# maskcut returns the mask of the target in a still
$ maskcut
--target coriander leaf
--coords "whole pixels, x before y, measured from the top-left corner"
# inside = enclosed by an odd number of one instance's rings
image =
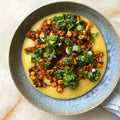
[[[96,70],[95,72],[90,71],[87,76],[87,80],[88,79],[93,82],[99,81],[98,80],[100,76],[100,71]]]
[[[84,51],[83,55],[84,53],[85,63],[92,63],[94,59],[94,52],[92,51],[87,51],[89,52],[85,51]],[[89,54],[90,53],[92,54]]]
[[[75,23],[78,25],[83,25],[83,21],[81,20],[80,20]]]
[[[38,38],[37,43],[43,43],[45,42],[40,39],[39,40]]]
[[[56,75],[55,76],[59,79],[63,79],[64,84],[65,86],[69,86],[71,90],[75,89],[78,85],[79,78],[77,78],[77,76],[73,70],[75,68],[71,67],[70,68],[69,70],[58,70]]]
[[[86,52],[88,51],[83,51],[83,55],[79,55],[78,57],[79,63],[80,66],[84,66],[82,65],[89,63],[93,63],[94,59],[94,53],[95,52],[91,51]]]
[[[83,55],[79,55],[78,58],[80,67],[81,66],[85,64],[85,59]]]
[[[44,52],[43,55],[45,58],[48,58],[49,56],[48,52]]]
[[[95,37],[100,33],[98,32],[96,33],[92,33],[92,36]]]
[[[31,57],[31,62],[35,63],[38,59],[38,58],[42,58],[43,54],[43,49],[41,48],[36,49],[32,54]]]
[[[64,58],[63,60],[63,64],[67,65],[68,64],[74,62],[74,59],[72,58]]]
[[[37,58],[33,53],[31,57],[31,62],[35,63],[37,60]]]
[[[37,57],[42,57],[43,55],[43,49],[41,48],[39,48],[37,49],[32,53]]]
[[[73,45],[73,41],[70,39],[66,40],[65,39],[65,43],[66,43],[68,47],[72,47]]]
[[[78,85],[78,80],[80,79],[76,78],[77,76],[74,71],[65,71],[65,73],[63,73],[63,81],[65,86],[69,86],[71,90],[75,89]]]
[[[55,35],[51,37],[47,35],[45,35],[45,42],[44,40],[46,47],[47,45],[46,52],[48,49],[49,53],[48,52],[47,57],[51,56],[55,58],[56,58],[57,52],[56,51],[57,47],[63,46],[62,45],[62,39],[64,38],[57,36],[55,36]],[[45,55],[46,55],[46,54],[45,53]]]
[[[63,16],[59,16],[57,17],[55,16],[53,20],[54,20],[58,29],[67,30],[72,30],[76,27],[76,23],[77,21],[75,19],[76,15],[72,14],[63,14]]]
[[[46,69],[50,69],[52,67],[51,62],[46,62],[44,63],[43,64],[43,65]]]
[[[95,38],[93,37],[95,37],[100,33],[98,32],[96,33],[92,33],[91,35],[91,39],[94,44],[95,42]]]
[[[57,74],[55,76],[59,79],[63,79],[63,72],[65,71],[57,70]]]
[[[86,77],[86,75],[84,71],[82,70],[84,69],[80,69],[79,73],[85,77]]]

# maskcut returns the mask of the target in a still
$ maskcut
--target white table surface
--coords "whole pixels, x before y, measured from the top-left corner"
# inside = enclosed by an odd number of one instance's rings
[[[120,120],[117,116],[103,109],[101,105],[90,111],[82,114],[71,116],[58,116],[50,114],[47,113],[41,110],[39,110],[32,105],[24,98],[22,96],[17,89],[14,84],[11,77],[9,72],[8,57],[10,43],[15,31],[24,18],[33,11],[41,6],[52,2],[56,2],[58,0],[0,0],[0,120]],[[85,4],[97,10],[105,16],[114,26],[117,30],[120,36],[119,30],[120,32],[120,0],[74,0],[74,1]]]

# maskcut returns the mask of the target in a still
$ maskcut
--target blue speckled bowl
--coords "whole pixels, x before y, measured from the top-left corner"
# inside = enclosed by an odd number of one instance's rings
[[[72,2],[57,2],[59,3],[54,3],[46,5],[38,9],[29,15],[20,25],[15,33],[10,47],[9,60],[11,74],[16,85],[22,94],[33,104],[37,107],[51,113],[61,115],[72,115],[82,113],[87,111],[95,107],[104,101],[111,93],[115,87],[118,81],[120,70],[120,51],[118,39],[116,34],[113,28],[109,22],[99,13],[92,9],[84,5]],[[42,94],[33,87],[32,86],[29,82],[25,74],[22,64],[21,57],[21,53],[22,45],[24,40],[25,34],[31,27],[35,22],[41,18],[50,14],[58,12],[61,12],[64,11],[74,12],[83,16],[89,19],[90,20],[98,27],[102,34],[104,38],[107,47],[108,55],[108,63],[106,72],[104,76],[101,81],[96,87],[86,94],[80,97],[74,99],[66,100],[61,100],[52,98]]]

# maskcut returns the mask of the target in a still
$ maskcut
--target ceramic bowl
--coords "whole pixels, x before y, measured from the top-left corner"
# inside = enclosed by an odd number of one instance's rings
[[[94,108],[104,101],[111,93],[115,87],[118,81],[120,70],[120,51],[118,39],[115,31],[111,25],[101,14],[89,7],[78,3],[70,2],[56,2],[58,3],[54,3],[46,5],[40,8],[28,15],[20,25],[16,31],[12,40],[10,48],[9,57],[9,62],[11,74],[14,81],[17,87],[24,97],[34,105],[40,109],[44,109],[43,110],[54,114],[61,115],[72,115],[82,113]],[[65,100],[55,99],[47,96],[41,93],[34,88],[29,82],[24,71],[21,59],[21,53],[23,42],[25,37],[25,33],[29,30],[34,23],[40,19],[50,14],[58,12],[66,12],[64,11],[72,12],[76,13],[85,17],[92,21],[99,29],[102,34],[104,38],[107,49],[108,55],[108,59],[107,68],[104,76],[100,82],[96,87],[86,94],[80,97],[73,99]]]

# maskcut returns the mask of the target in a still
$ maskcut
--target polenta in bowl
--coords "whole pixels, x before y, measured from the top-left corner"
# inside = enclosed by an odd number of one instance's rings
[[[66,12],[60,12],[62,13],[57,13],[49,15],[43,18],[36,22],[26,34],[26,37],[23,44],[22,51],[22,61],[26,75],[30,82],[37,90],[46,95],[54,98],[61,99],[69,99],[78,97],[86,93],[92,89],[99,83],[105,72],[107,64],[107,52],[105,43],[103,38],[100,32],[96,26],[92,22],[86,18],[80,15],[74,13]]]

